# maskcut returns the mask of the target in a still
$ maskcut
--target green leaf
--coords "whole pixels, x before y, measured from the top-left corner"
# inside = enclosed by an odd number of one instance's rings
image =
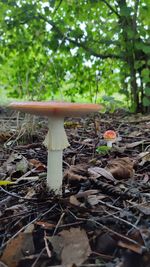
[[[145,90],[145,92],[146,96],[150,96],[150,87],[146,87]]]
[[[146,61],[145,63],[145,60],[139,60],[137,61],[136,61],[134,65],[135,69],[139,69],[140,68],[144,65],[145,65]]]
[[[142,49],[144,53],[149,54],[150,54],[150,46],[148,46],[144,45]]]
[[[126,17],[130,16],[131,11],[132,13],[132,8],[126,6],[122,6],[120,11],[121,15]]]
[[[149,54],[150,52],[150,46],[140,41],[141,42],[137,42],[136,41],[135,46],[138,50],[142,50],[144,53]]]
[[[143,104],[145,107],[149,107],[150,105],[150,99],[145,96],[143,98]]]
[[[110,147],[106,146],[98,146],[96,150],[97,153],[104,155],[108,154],[108,152],[112,149]]]
[[[146,83],[150,81],[150,72],[148,68],[144,68],[141,73],[142,77],[143,77],[143,81]]]

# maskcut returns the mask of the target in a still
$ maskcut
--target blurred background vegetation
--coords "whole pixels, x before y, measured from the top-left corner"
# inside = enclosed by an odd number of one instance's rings
[[[51,100],[55,99],[72,101],[100,103],[104,103],[109,106],[112,111],[117,107],[126,107],[135,112],[150,112],[150,106],[150,4],[150,0],[58,0],[15,0],[0,0],[0,91],[1,103],[6,99],[11,98],[29,100]]]

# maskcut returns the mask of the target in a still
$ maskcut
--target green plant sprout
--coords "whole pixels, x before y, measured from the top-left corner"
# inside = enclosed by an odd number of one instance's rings
[[[105,146],[99,146],[96,148],[96,152],[99,154],[105,155],[109,154],[109,152],[111,149],[111,147]]]

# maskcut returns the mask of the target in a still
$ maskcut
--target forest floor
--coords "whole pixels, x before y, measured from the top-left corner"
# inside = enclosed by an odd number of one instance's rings
[[[47,151],[43,144],[47,129],[47,121],[42,118],[35,118],[31,116],[16,113],[0,108],[0,237],[1,256],[0,261],[0,267],[43,267],[58,266],[73,267],[77,266],[90,267],[150,267],[150,144],[150,116],[135,115],[119,110],[112,114],[102,114],[79,119],[65,119],[65,127],[70,144],[64,151],[63,162],[64,173],[63,186],[63,196],[57,196],[46,187],[46,173]],[[111,149],[107,149],[102,133],[111,128],[117,132],[117,140]]]

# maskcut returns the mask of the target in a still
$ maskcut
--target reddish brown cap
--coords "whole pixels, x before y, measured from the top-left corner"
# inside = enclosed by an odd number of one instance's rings
[[[105,140],[111,140],[116,139],[116,132],[112,130],[107,130],[104,134],[103,136]]]
[[[37,102],[31,101],[29,102],[14,102],[9,105],[9,109],[10,108],[14,110],[20,111],[36,115],[45,116],[54,116],[61,117],[59,116],[66,117],[72,116],[74,117],[78,117],[82,115],[89,114],[91,113],[100,111],[102,108],[102,106],[98,104],[92,104],[78,103],[58,102]]]

